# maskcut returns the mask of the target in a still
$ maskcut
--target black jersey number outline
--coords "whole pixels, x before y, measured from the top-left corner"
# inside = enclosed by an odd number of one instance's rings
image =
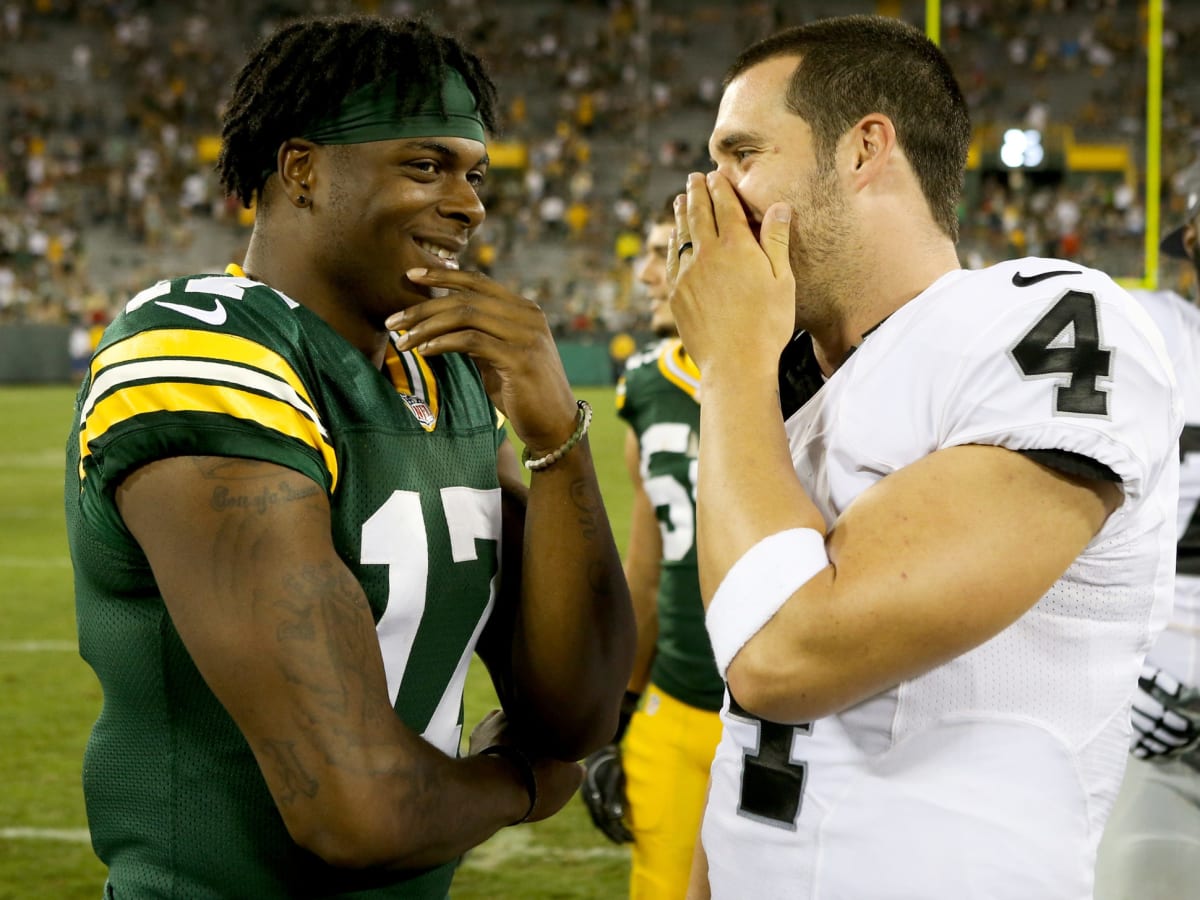
[[[1066,378],[1055,390],[1055,408],[1057,413],[1100,416],[1108,416],[1108,391],[1098,386],[1098,380],[1111,375],[1113,350],[1101,345],[1097,300],[1092,293],[1072,290],[1065,293],[1019,341],[1009,353],[1025,378],[1051,377]],[[1073,326],[1074,339],[1071,345],[1053,346],[1054,342],[1068,326]]]
[[[1187,525],[1180,536],[1177,547],[1177,571],[1184,575],[1200,576],[1200,502],[1196,502],[1189,516]],[[1184,425],[1180,439],[1180,454],[1181,472],[1186,469],[1200,467],[1200,426],[1192,425]]]
[[[795,831],[807,777],[807,763],[791,761],[791,749],[795,733],[812,734],[813,723],[787,725],[759,718],[744,710],[731,695],[730,700],[730,713],[755,724],[758,731],[758,745],[753,753],[748,750],[744,752],[738,814],[772,826]]]

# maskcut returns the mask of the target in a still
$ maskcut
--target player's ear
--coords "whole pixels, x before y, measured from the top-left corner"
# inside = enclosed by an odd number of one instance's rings
[[[856,187],[861,187],[881,174],[897,144],[895,126],[889,117],[881,113],[870,113],[858,121],[849,131],[851,160]]]
[[[311,204],[313,190],[316,184],[315,145],[311,142],[301,138],[290,138],[282,143],[277,152],[277,169],[283,191],[293,205],[304,206]]]

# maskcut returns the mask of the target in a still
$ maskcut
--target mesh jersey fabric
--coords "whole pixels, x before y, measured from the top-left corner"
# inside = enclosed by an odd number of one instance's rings
[[[123,478],[139,466],[165,456],[218,455],[269,461],[303,472],[329,493],[334,545],[365,590],[377,627],[397,716],[445,752],[457,755],[466,665],[490,608],[493,579],[497,574],[500,513],[495,415],[473,363],[455,354],[427,361],[389,347],[385,374],[313,313],[263,284],[241,277],[202,275],[157,284],[135,297],[107,330],[80,391],[67,453],[66,513],[73,562],[80,650],[104,687],[104,706],[88,741],[82,778],[92,839],[117,897],[445,897],[456,862],[422,873],[355,873],[332,868],[291,841],[243,735],[201,677],[172,624],[144,555],[119,518],[113,494]],[[463,544],[463,517],[473,515]]]

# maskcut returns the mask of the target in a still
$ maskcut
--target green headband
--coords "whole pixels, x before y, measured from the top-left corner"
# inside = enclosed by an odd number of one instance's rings
[[[440,96],[446,112],[440,110],[437,95],[429,95],[412,113],[401,115],[397,113],[397,96],[402,92],[395,76],[360,88],[347,95],[338,109],[310,126],[301,136],[316,143],[340,145],[419,137],[456,137],[485,142],[485,130],[476,99],[459,71],[447,66]]]

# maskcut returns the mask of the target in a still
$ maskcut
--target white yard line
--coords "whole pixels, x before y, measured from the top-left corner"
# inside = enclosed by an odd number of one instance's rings
[[[62,469],[65,463],[65,452],[56,449],[27,453],[8,453],[0,454],[0,467],[6,470],[17,469]]]
[[[0,560],[0,570],[7,568],[69,568],[71,564],[70,558],[66,556],[38,557],[24,557],[2,556]]]
[[[63,640],[28,640],[22,641],[0,640],[0,652],[78,652],[78,645],[75,641]]]
[[[628,857],[630,850],[614,846],[576,847],[548,846],[535,843],[531,832],[523,829],[509,829],[495,834],[489,841],[465,854],[463,868],[494,870],[510,864],[515,860],[548,860],[566,862],[576,862],[591,859],[618,859]]]
[[[40,506],[10,506],[0,507],[0,518],[18,520],[45,519],[56,518],[61,519],[64,514],[62,509],[57,505],[42,505]]]
[[[87,828],[71,829],[31,828],[26,827],[0,828],[0,840],[22,840],[49,841],[71,843],[90,843],[90,836]]]

